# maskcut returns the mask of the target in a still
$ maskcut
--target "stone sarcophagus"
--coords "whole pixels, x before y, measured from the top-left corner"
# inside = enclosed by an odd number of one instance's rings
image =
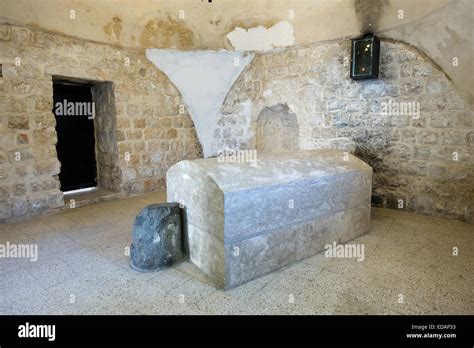
[[[336,150],[309,150],[278,154],[259,155],[257,161],[250,163],[225,163],[215,158],[179,162],[167,171],[167,190],[169,202],[178,202],[184,205],[186,232],[190,260],[215,281],[217,286],[228,289],[300,260],[321,252],[327,244],[346,242],[368,231],[369,226],[372,174],[372,168],[355,156]]]

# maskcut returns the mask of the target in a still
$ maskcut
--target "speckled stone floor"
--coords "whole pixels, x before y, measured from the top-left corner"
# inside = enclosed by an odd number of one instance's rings
[[[372,208],[371,232],[349,243],[364,244],[365,260],[360,262],[353,258],[329,258],[320,254],[226,292],[215,289],[196,267],[187,262],[170,269],[154,273],[138,273],[130,269],[124,249],[130,245],[131,228],[136,213],[147,204],[164,201],[164,195],[154,193],[124,200],[102,203],[34,219],[21,223],[0,226],[0,243],[39,244],[39,261],[14,258],[0,258],[0,314],[474,314],[474,226],[460,222],[428,217],[389,210]],[[453,247],[459,248],[459,256],[453,256]]]

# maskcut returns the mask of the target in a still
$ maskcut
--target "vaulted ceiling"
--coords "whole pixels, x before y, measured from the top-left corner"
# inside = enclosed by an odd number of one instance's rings
[[[201,49],[233,49],[226,35],[237,27],[248,28],[260,26],[269,28],[281,21],[288,21],[293,27],[296,45],[360,34],[364,31],[378,31],[406,24],[426,15],[446,5],[450,0],[253,0],[152,0],[41,0],[2,0],[3,6],[1,13],[11,21],[25,23],[74,36],[96,41],[113,43],[129,47],[154,48],[175,48],[184,50]],[[70,10],[74,10],[75,19],[70,18]],[[399,10],[403,10],[403,18],[399,18]]]
[[[1,0],[0,21],[23,24],[84,39],[142,50],[149,48],[168,48],[186,51],[193,50],[255,50],[281,46],[310,44],[319,41],[356,36],[369,31],[376,33],[380,36],[400,40],[419,48],[434,60],[448,75],[469,104],[474,105],[473,66],[473,45],[472,28],[474,4],[471,0],[223,0]],[[454,56],[459,62],[459,66],[452,66]]]

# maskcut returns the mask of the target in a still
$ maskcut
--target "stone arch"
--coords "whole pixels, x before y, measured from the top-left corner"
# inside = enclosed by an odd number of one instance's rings
[[[277,104],[272,106],[263,108],[257,118],[256,127],[256,137],[255,141],[257,151],[268,153],[275,153],[299,149],[298,143],[299,125],[296,116],[286,104]]]

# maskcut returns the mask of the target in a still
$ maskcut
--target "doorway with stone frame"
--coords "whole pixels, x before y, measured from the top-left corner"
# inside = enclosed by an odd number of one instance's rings
[[[53,112],[57,119],[56,130],[58,141],[56,145],[58,159],[61,163],[61,171],[58,176],[65,198],[66,204],[72,200],[79,205],[83,205],[115,196],[120,192],[121,176],[121,171],[118,165],[118,155],[116,133],[115,99],[113,89],[113,82],[88,80],[62,76],[52,76],[53,84]],[[68,90],[67,95],[71,100],[61,100],[57,92]],[[58,116],[58,109],[62,107],[63,116]],[[63,144],[68,144],[68,151],[63,151]],[[71,175],[80,177],[71,181]]]

